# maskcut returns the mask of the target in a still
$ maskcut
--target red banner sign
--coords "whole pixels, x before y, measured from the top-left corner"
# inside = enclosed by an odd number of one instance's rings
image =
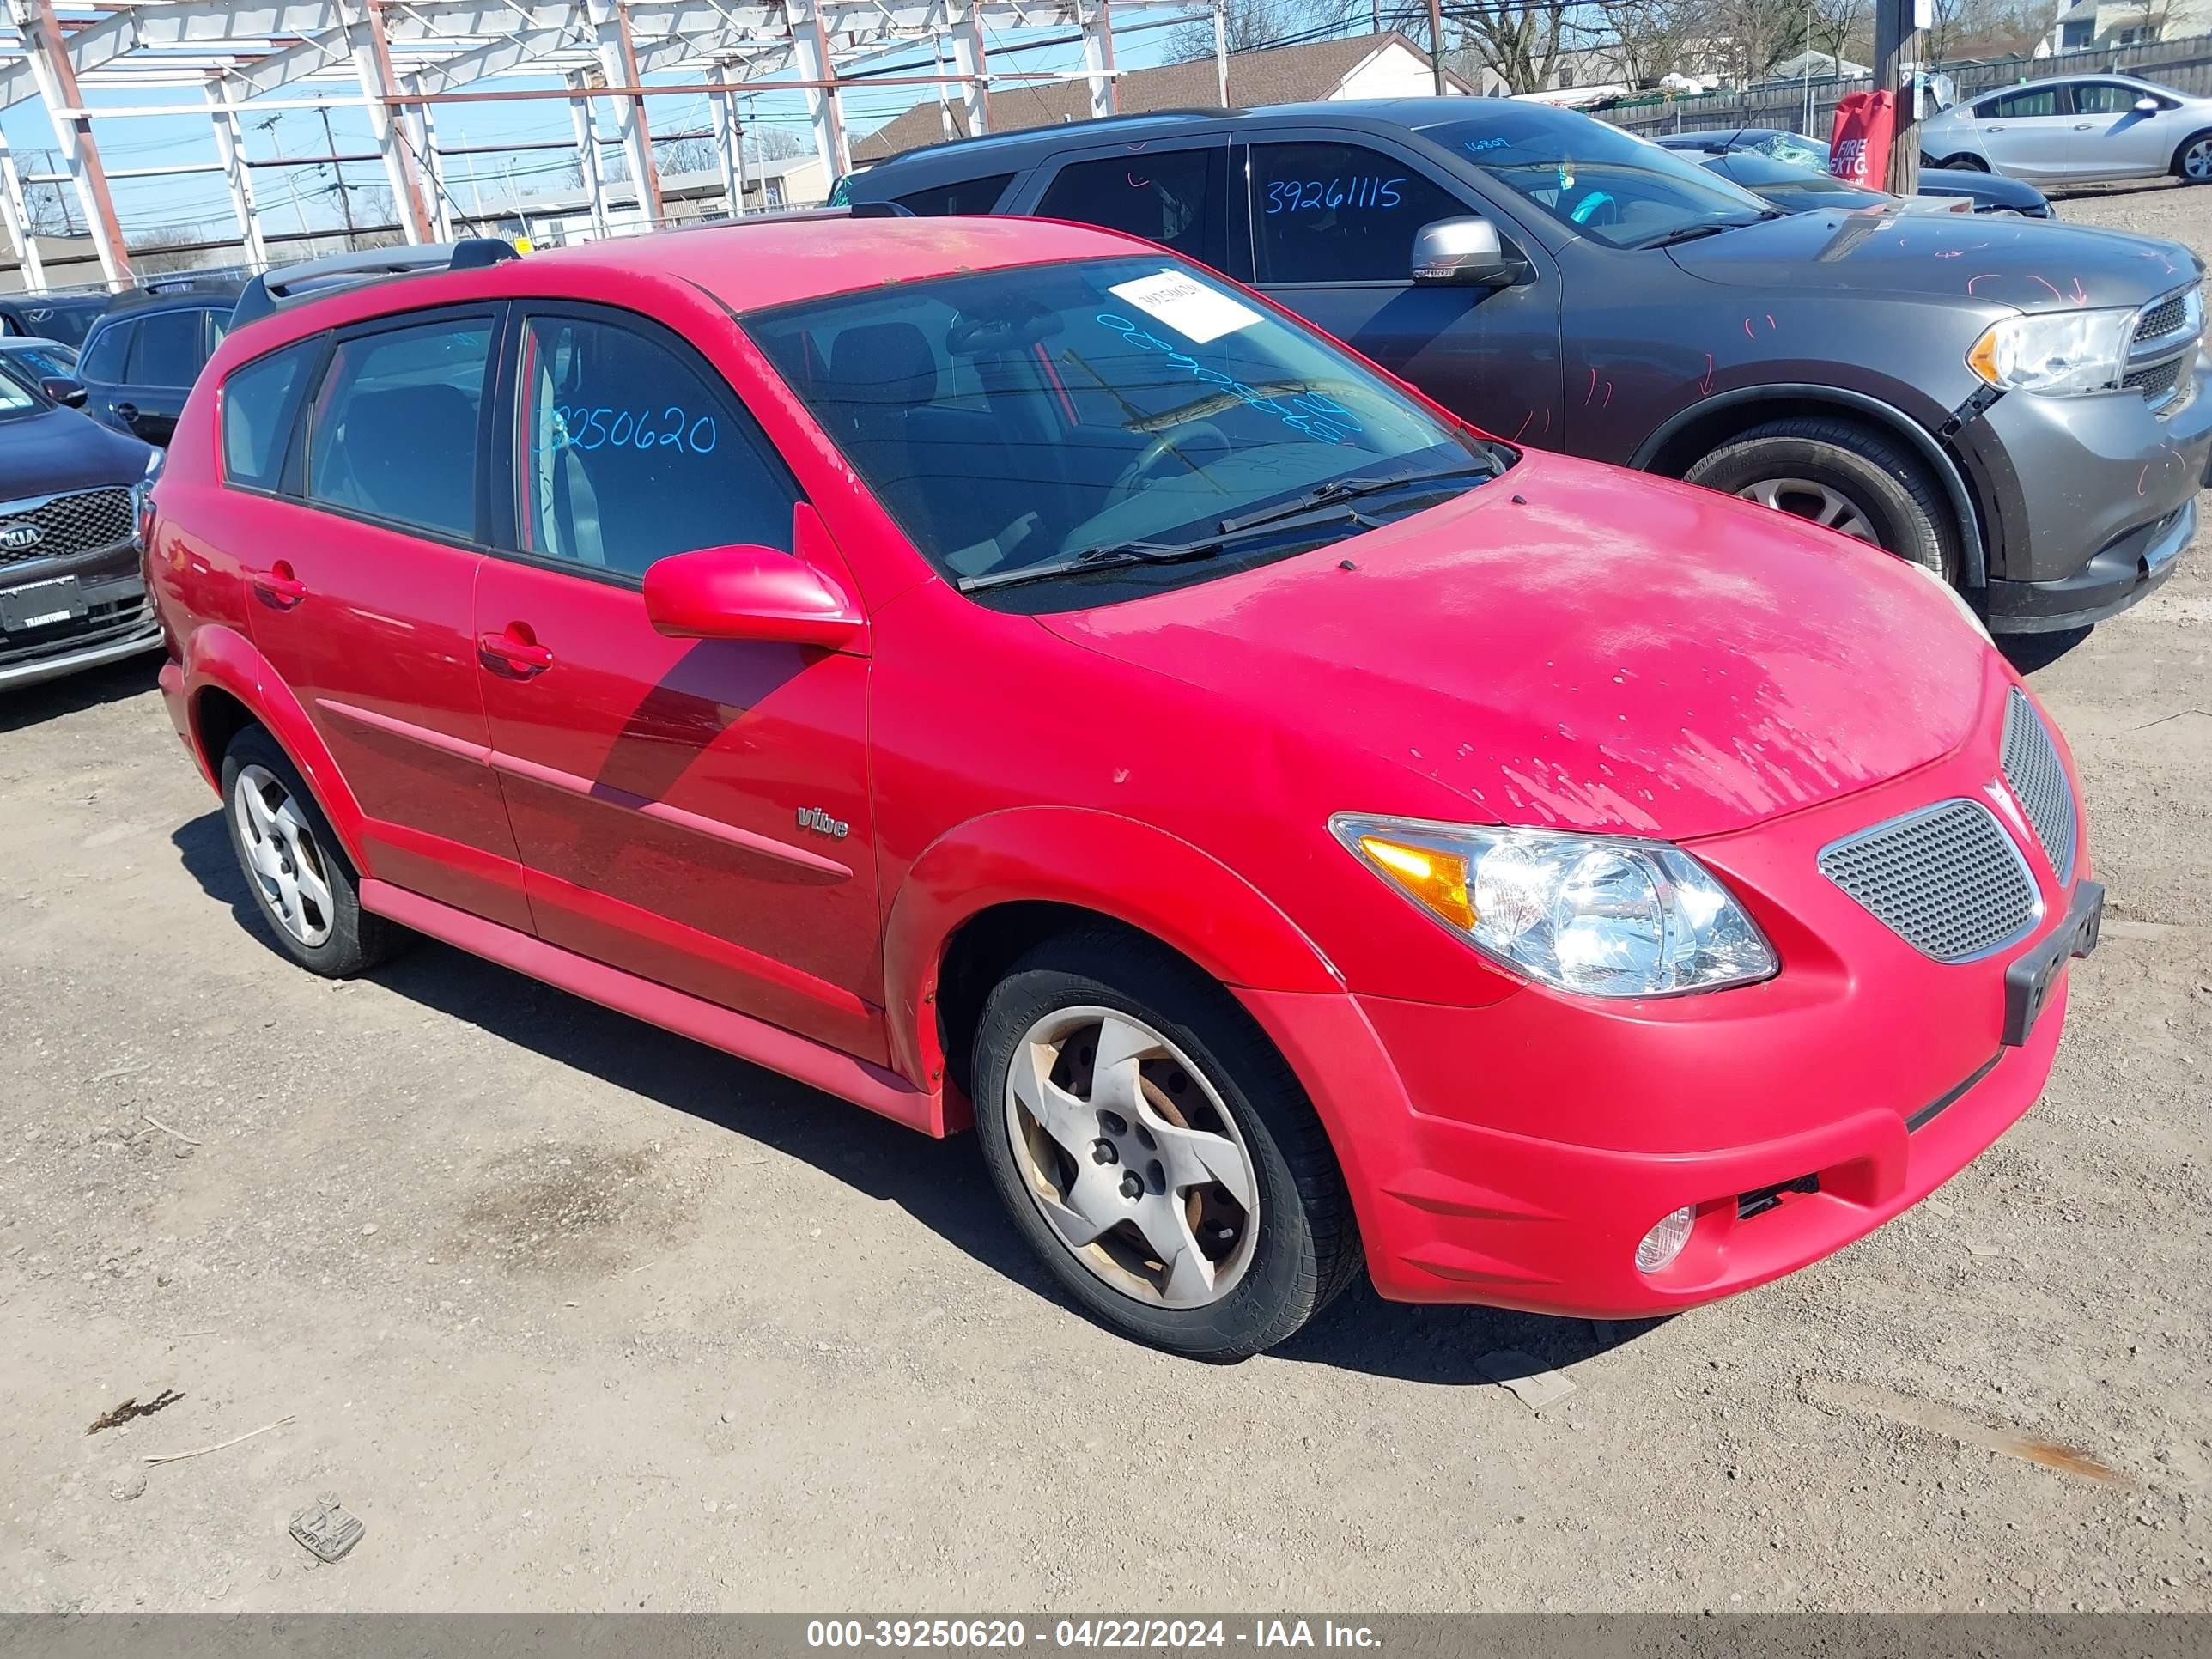
[[[1831,172],[1834,176],[1872,189],[1885,189],[1895,119],[1895,95],[1888,90],[1871,93],[1855,93],[1843,99],[1836,112],[1832,134]]]

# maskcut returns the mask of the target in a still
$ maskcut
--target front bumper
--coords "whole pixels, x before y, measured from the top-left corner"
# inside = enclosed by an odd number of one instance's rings
[[[159,648],[163,641],[159,624],[147,603],[143,583],[135,574],[106,580],[84,582],[82,592],[88,612],[84,618],[51,629],[0,635],[0,690],[18,689],[103,665]]]
[[[2023,1041],[2007,1043],[2008,972],[2072,939],[2081,921],[2069,907],[2091,880],[2086,830],[2078,831],[2070,879],[2062,886],[2003,786],[1993,738],[1889,783],[1695,846],[1757,915],[1784,963],[1775,980],[1704,996],[1607,1004],[1527,987],[1485,1008],[1451,1007],[1370,996],[1238,993],[1304,1080],[1339,1152],[1377,1290],[1396,1301],[1486,1303],[1542,1313],[1613,1318],[1657,1316],[1752,1287],[1818,1261],[1895,1216],[1950,1178],[2029,1109],[2048,1077],[2063,1025],[2069,971],[2057,971]],[[1816,872],[1820,848],[1930,800],[1983,799],[2022,847],[2043,914],[2019,941],[1977,961],[1942,963],[1920,954]],[[1689,1246],[1671,1266],[1648,1276],[1633,1266],[1635,1244],[1658,1218],[1685,1205],[1698,1212]]]
[[[2200,367],[2193,391],[2178,408],[2156,412],[2130,393],[2065,399],[2014,392],[2000,398],[1953,439],[1984,500],[1991,568],[1983,605],[1992,632],[2038,632],[2082,627],[2114,615],[2140,601],[2169,576],[2196,529],[2195,496],[2212,461],[2212,386]]]

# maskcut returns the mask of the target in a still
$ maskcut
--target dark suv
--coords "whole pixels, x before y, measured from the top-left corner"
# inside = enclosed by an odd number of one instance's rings
[[[1683,156],[1576,113],[1509,100],[1425,99],[1121,117],[929,147],[878,164],[844,186],[855,203],[895,202],[918,214],[993,211],[1075,220],[1140,234],[1252,283],[1495,434],[1719,488],[1869,540],[1945,574],[1975,601],[1996,631],[2079,627],[2126,609],[2167,577],[2196,529],[2196,494],[2212,453],[2212,399],[2197,395],[2201,264],[2177,244],[2057,224],[1873,212],[1784,214]]]
[[[167,446],[191,386],[226,331],[242,284],[235,280],[183,279],[174,285],[158,285],[118,298],[87,335],[80,356],[78,376],[88,388],[87,410],[103,422],[155,445]]]

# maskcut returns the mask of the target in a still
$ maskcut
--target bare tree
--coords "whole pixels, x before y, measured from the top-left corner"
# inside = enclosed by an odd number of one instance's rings
[[[1289,36],[1346,21],[1357,0],[1224,0],[1223,27],[1226,49],[1232,52],[1258,49],[1282,43]],[[1176,28],[1168,34],[1162,59],[1169,64],[1212,58],[1215,48],[1213,25],[1209,18]]]
[[[811,134],[805,135],[781,127],[756,123],[747,128],[750,152],[756,160],[763,161],[792,158],[813,153],[814,146]]]
[[[656,142],[653,147],[656,172],[664,177],[677,173],[702,173],[714,170],[717,165],[716,151],[711,141],[700,137],[687,137],[670,141]]]
[[[211,262],[210,253],[193,246],[207,240],[197,227],[173,226],[148,231],[128,239],[128,249],[134,270],[144,276],[171,274],[201,268]]]
[[[1550,86],[1559,56],[1566,47],[1571,14],[1578,9],[1565,0],[1458,0],[1442,8],[1443,16],[1457,25],[1465,61],[1495,76],[1510,94],[1542,91]]]
[[[1571,27],[1589,33],[1585,44],[1617,59],[1620,77],[1637,88],[1655,85],[1668,74],[1680,70],[1690,47],[1703,45],[1710,31],[1709,9],[1705,0],[1595,0],[1595,22],[1579,21]]]

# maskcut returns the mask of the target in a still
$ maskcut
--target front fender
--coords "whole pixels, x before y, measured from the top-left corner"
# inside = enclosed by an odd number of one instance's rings
[[[992,907],[1025,901],[1058,903],[1088,910],[1143,932],[1182,953],[1225,985],[1285,992],[1341,993],[1343,980],[1319,948],[1284,913],[1236,872],[1190,843],[1139,821],[1089,809],[1041,806],[1010,809],[969,821],[941,836],[908,869],[886,918],[884,955],[887,1022],[894,1066],[925,1087],[942,1081],[943,1060],[933,1013],[939,976],[947,946],[964,923]]]
[[[245,634],[228,626],[204,623],[190,635],[182,670],[184,702],[191,724],[191,745],[204,773],[219,790],[222,755],[210,734],[203,728],[203,691],[218,689],[240,702],[274,738],[306,780],[356,871],[374,874],[363,856],[362,811],[301,703]]]

